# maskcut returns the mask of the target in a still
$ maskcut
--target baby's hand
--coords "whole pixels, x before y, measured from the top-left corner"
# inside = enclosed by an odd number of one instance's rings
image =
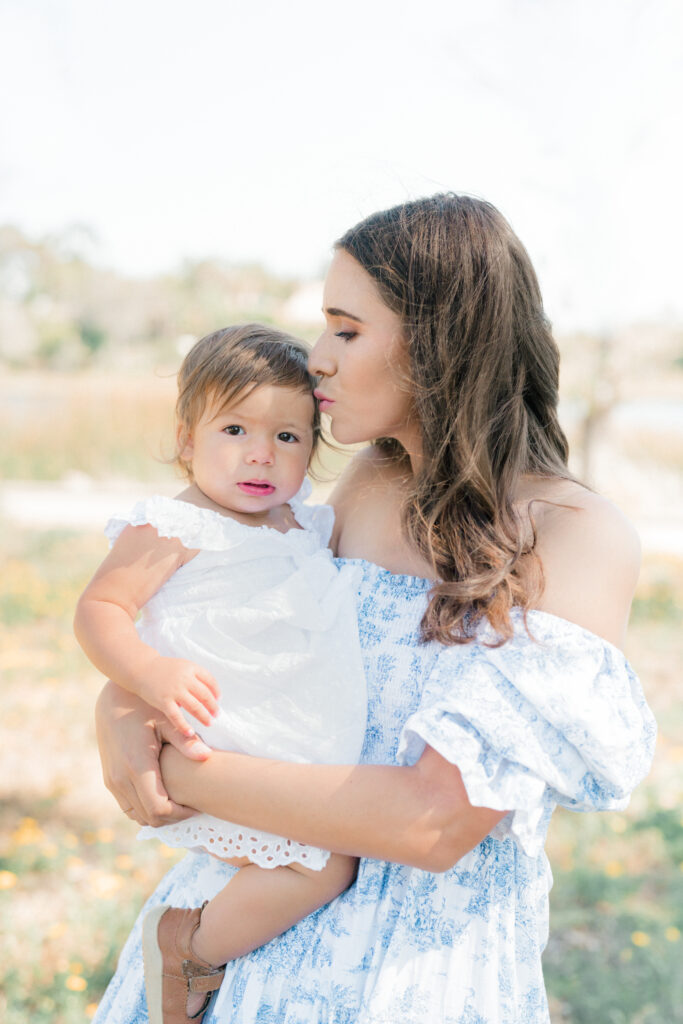
[[[188,711],[203,724],[208,726],[219,710],[217,699],[220,695],[220,688],[210,673],[188,660],[158,656],[145,666],[145,674],[140,683],[140,695],[148,704],[159,709],[184,736],[193,737],[194,731],[181,713],[181,709]]]

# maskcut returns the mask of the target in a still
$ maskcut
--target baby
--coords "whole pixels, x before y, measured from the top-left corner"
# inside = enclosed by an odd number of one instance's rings
[[[113,547],[80,598],[75,619],[76,636],[95,667],[160,711],[187,736],[198,730],[209,745],[275,759],[343,763],[358,761],[365,731],[366,691],[357,632],[352,568],[337,569],[327,548],[334,520],[329,506],[305,506],[306,472],[319,437],[319,418],[304,346],[270,327],[253,324],[221,330],[198,341],[181,364],[177,407],[177,460],[189,477],[189,486],[174,499],[156,496],[137,504],[130,514],[107,524]],[[178,1024],[201,1020],[230,960],[261,946],[343,891],[354,879],[356,860],[202,814],[177,824],[142,829],[142,838],[159,837],[169,844],[211,853],[238,868],[222,891],[198,909],[156,908],[145,917],[142,940],[150,1024]]]

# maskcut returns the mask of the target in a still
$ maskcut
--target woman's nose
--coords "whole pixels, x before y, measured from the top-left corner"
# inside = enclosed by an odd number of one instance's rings
[[[332,355],[331,348],[325,332],[317,340],[310,353],[308,361],[308,368],[310,373],[315,376],[320,376],[329,377],[334,375],[336,368]]]

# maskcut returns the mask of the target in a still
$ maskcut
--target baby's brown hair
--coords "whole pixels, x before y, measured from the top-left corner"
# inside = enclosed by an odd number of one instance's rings
[[[263,385],[289,387],[311,394],[317,381],[307,369],[308,351],[302,342],[274,328],[255,322],[220,329],[200,339],[187,354],[178,372],[178,396],[176,404],[177,445],[173,460],[191,480],[191,467],[180,456],[187,438],[197,424],[209,402],[217,398],[224,405],[229,405],[241,392]],[[314,403],[312,456],[320,439],[320,415],[318,405]]]

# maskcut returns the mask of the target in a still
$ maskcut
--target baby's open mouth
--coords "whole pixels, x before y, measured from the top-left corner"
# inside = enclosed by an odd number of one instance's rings
[[[252,495],[260,495],[258,496],[269,495],[275,491],[275,487],[267,481],[251,480],[250,481],[238,482],[238,487],[245,493]]]

